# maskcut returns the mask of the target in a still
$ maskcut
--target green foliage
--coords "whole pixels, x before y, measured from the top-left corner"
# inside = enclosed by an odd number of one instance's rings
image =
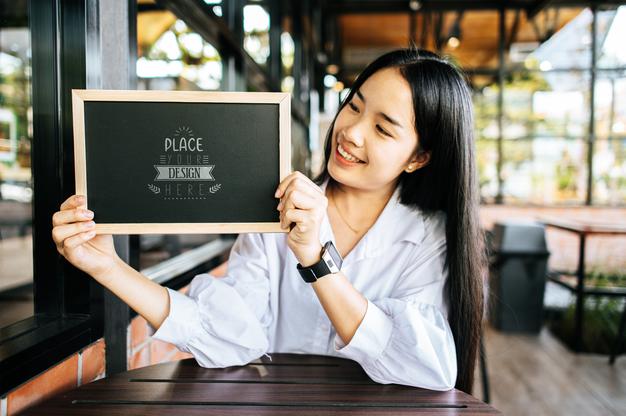
[[[609,354],[614,346],[623,309],[626,307],[626,299],[622,297],[614,297],[592,296],[585,296],[584,309],[583,336],[583,351],[592,353]],[[547,323],[553,333],[572,349],[575,344],[575,300],[562,313],[558,314]],[[587,274],[585,282],[586,287],[619,287],[626,288],[626,274],[612,273],[596,270]],[[626,344],[621,353],[626,352]]]

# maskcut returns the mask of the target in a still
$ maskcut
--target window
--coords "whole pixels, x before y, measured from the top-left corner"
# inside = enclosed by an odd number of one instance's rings
[[[482,200],[486,202],[549,204],[585,204],[591,195],[593,204],[624,205],[626,201],[624,190],[626,171],[624,153],[626,130],[626,104],[622,98],[626,92],[626,56],[620,46],[626,20],[626,6],[615,9],[602,9],[595,13],[597,25],[597,65],[594,102],[595,120],[593,146],[590,139],[592,53],[591,55],[593,10],[584,8],[546,8],[531,21],[527,21],[525,14],[512,11],[505,12],[505,61],[501,110],[498,106],[500,93],[497,68],[491,69],[492,58],[484,58],[484,66],[477,57],[463,55],[463,45],[480,34],[460,34],[460,41],[454,49],[446,45],[444,50],[466,67],[473,86],[479,173]],[[491,29],[484,33],[497,31],[497,12],[467,12],[462,15],[460,29],[467,19],[477,19],[479,14],[494,14],[490,20]],[[502,132],[498,131],[500,110],[502,115]]]
[[[244,43],[244,48],[253,59],[257,63],[263,67],[266,66],[269,55],[269,39],[270,17],[267,11],[260,5],[247,5],[243,7]]]
[[[3,17],[0,21],[0,266],[0,328],[9,325],[33,315],[33,298],[32,206],[33,195],[31,169],[32,121],[31,86],[31,51],[27,4],[23,1],[11,6],[4,0],[0,4],[3,10]]]

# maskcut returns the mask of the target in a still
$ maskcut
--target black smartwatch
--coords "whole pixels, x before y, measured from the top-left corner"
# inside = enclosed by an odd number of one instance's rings
[[[319,262],[308,267],[304,267],[298,263],[297,268],[304,281],[308,283],[312,283],[316,281],[320,278],[326,275],[339,272],[341,268],[343,260],[341,256],[331,241],[327,241],[323,247],[321,253],[321,259]]]

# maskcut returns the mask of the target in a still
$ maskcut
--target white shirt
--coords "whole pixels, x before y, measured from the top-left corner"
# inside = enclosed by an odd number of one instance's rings
[[[375,382],[401,384],[436,390],[448,390],[454,387],[457,371],[454,341],[447,319],[448,307],[444,287],[448,274],[446,264],[445,214],[428,215],[399,203],[399,186],[375,223],[345,258],[341,270],[354,286],[368,301],[366,314],[349,344],[345,345],[337,334],[311,286],[303,281],[296,268],[298,261],[288,246],[286,233],[261,233],[240,234],[231,249],[226,276],[220,279],[207,274],[196,275],[191,282],[187,296],[169,288],[170,313],[152,337],[177,345],[180,350],[191,353],[202,367],[223,367],[246,364],[269,352],[313,354],[343,357],[357,361]],[[320,230],[320,243],[336,240],[326,214]],[[320,188],[325,191],[328,180]]]

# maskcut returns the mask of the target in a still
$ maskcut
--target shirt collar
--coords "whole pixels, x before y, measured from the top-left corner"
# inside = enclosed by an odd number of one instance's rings
[[[424,220],[421,210],[400,203],[400,187],[398,186],[374,224],[346,257],[355,261],[365,257],[369,258],[384,254],[385,250],[395,243],[402,241],[407,241],[417,245],[422,241],[424,232]],[[320,241],[322,245],[330,239],[336,245],[335,237],[326,211],[320,233]],[[328,178],[319,186],[325,192],[329,180]]]

